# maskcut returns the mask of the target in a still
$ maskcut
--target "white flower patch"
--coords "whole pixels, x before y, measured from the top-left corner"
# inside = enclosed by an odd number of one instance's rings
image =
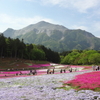
[[[65,66],[57,65],[59,66],[55,66],[55,68],[61,68]]]
[[[84,69],[84,67],[78,67],[78,71],[80,71]]]

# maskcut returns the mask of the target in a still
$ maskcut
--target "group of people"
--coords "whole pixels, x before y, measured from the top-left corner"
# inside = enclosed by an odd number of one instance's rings
[[[30,72],[26,74],[29,75],[36,75],[37,73],[37,71],[35,70],[30,70]],[[16,73],[16,76],[20,75],[24,75],[21,71],[18,73]]]
[[[47,69],[47,74],[53,74],[58,71],[60,71],[60,73],[66,73],[66,71],[67,69],[70,73],[74,71],[74,72],[78,71],[78,70],[77,66],[76,68],[72,68],[71,66],[67,66],[66,70],[65,68],[63,68],[58,70],[53,68],[51,69]]]
[[[66,73],[66,70],[64,69],[62,69],[61,68],[60,73],[64,73],[62,72]]]
[[[93,71],[97,71],[100,70],[100,66],[96,65],[92,65],[92,67]]]
[[[30,74],[36,75],[37,73],[37,71],[35,70],[30,70],[30,71],[29,75]]]
[[[59,70],[54,69],[48,69],[47,72],[47,74],[53,74],[57,71]],[[60,69],[60,71],[59,69],[60,73],[64,73],[62,72],[66,73],[66,69]],[[74,70],[71,68],[69,68],[69,72],[72,72]]]
[[[48,69],[47,72],[47,74],[54,74],[55,70],[54,72],[54,69]]]

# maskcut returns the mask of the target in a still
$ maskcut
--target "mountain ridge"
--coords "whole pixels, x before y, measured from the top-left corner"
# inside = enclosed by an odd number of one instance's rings
[[[49,31],[51,30],[54,30],[56,29],[62,31],[68,30],[69,29],[61,25],[57,25],[57,24],[52,24],[48,22],[45,22],[45,21],[41,21],[35,24],[32,24],[25,27],[21,29],[13,31],[12,36],[10,35],[10,37],[15,38],[16,36],[18,36],[18,35],[23,35],[23,34],[26,34],[27,32],[29,32],[29,31],[36,31],[37,30],[37,35],[39,33],[47,31],[48,36],[50,32]],[[9,29],[11,29],[11,28],[8,28],[7,30],[3,32],[5,36],[7,36],[7,31],[9,31]],[[12,30],[14,30],[13,28]],[[37,29],[38,29],[38,30]]]

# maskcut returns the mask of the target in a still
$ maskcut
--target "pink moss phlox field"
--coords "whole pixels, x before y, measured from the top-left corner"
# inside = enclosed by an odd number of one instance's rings
[[[4,74],[13,74],[20,73],[20,72],[24,74],[27,73],[29,73],[29,71],[13,71],[9,72],[1,72]]]
[[[100,91],[100,71],[96,71],[98,72],[92,72],[79,75],[75,77],[76,78],[70,81],[64,81],[64,84],[70,85],[71,86],[76,87],[80,89],[85,89],[98,90]]]
[[[38,65],[35,64],[31,66],[28,67],[38,68],[43,67],[50,66],[50,64],[36,64]]]
[[[9,77],[14,76],[17,74],[21,74],[20,73],[25,74],[29,74],[30,73],[29,69],[28,71],[1,71],[0,74],[0,78],[5,77],[3,78],[7,78],[5,76]],[[35,64],[31,66],[28,67],[30,67],[37,68],[50,66],[50,64],[36,64],[38,65]],[[38,75],[45,74],[46,72],[47,71],[41,70],[37,70]],[[21,77],[23,75],[19,76]]]

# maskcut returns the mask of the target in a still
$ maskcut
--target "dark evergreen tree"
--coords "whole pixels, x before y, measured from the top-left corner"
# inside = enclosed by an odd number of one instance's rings
[[[60,57],[58,53],[53,51],[49,48],[49,49],[42,45],[38,45],[39,49],[40,48],[45,52],[46,56],[46,60],[51,62],[58,63],[60,62]]]
[[[32,55],[33,45],[31,44],[27,44],[26,48],[27,50],[27,55],[29,60],[30,60],[34,57]]]
[[[2,33],[1,35],[0,33],[0,54],[1,52],[0,56],[2,57],[5,56],[6,52],[5,54],[6,50],[6,43],[5,38]]]
[[[14,43],[13,47],[14,57],[17,58],[18,56],[18,54],[20,50],[19,47],[20,49],[20,41],[17,37],[15,40],[14,38],[13,45]]]
[[[20,40],[19,52],[19,57],[23,59],[24,57],[26,46],[24,42],[24,40],[23,38],[21,42]]]
[[[13,47],[14,43],[13,42],[13,38],[12,40],[9,36],[6,40],[7,48],[7,52],[6,50],[7,54],[6,56],[9,57],[14,57],[12,56],[13,52]]]

